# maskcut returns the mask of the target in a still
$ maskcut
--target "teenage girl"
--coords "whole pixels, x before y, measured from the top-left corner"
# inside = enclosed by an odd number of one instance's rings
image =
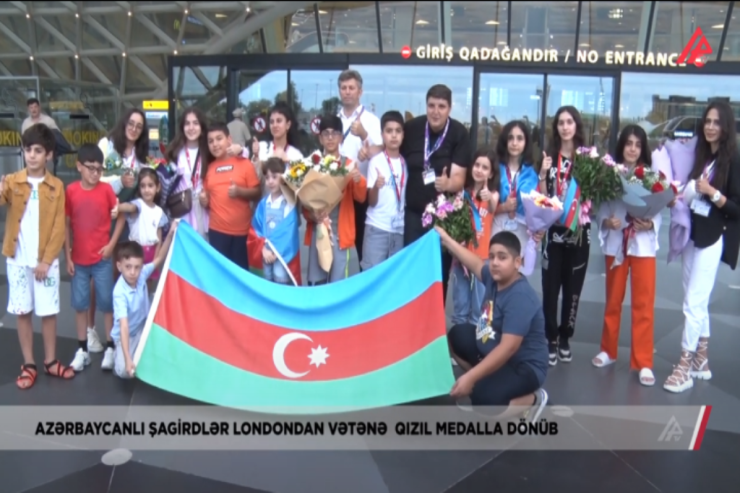
[[[489,253],[489,244],[494,214],[499,201],[498,185],[499,181],[499,169],[494,165],[497,161],[494,153],[489,150],[479,150],[474,156],[474,163],[468,168],[465,189],[472,199],[481,219],[482,232],[478,237],[478,245],[477,249],[473,244],[468,245],[468,249],[474,252],[482,259],[488,259]],[[452,325],[467,323],[477,325],[484,299],[485,289],[483,283],[465,269],[458,261],[454,261],[451,270],[451,278],[453,289],[453,306]]]
[[[160,191],[160,184],[158,176],[155,170],[148,168],[142,168],[139,175],[139,185],[136,198],[131,202],[119,205],[119,212],[118,221],[126,220],[129,227],[129,241],[134,241],[140,244],[144,251],[144,264],[153,262],[162,243],[162,232],[168,221],[167,217],[162,208],[157,205]],[[153,293],[159,274],[155,272],[148,280],[149,293]]]

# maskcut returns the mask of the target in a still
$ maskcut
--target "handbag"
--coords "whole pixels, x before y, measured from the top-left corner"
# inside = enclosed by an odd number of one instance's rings
[[[183,191],[171,194],[167,199],[167,207],[172,218],[177,219],[189,214],[192,210],[193,204],[193,189],[190,188]],[[193,188],[195,187],[200,168],[200,161],[199,150],[193,166],[194,168],[191,172],[191,177]]]

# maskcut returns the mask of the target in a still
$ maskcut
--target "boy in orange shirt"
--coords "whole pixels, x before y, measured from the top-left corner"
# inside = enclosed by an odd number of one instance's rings
[[[333,210],[317,215],[306,212],[306,217],[309,221],[309,225],[306,229],[305,244],[309,246],[308,275],[309,285],[321,285],[347,278],[349,274],[349,263],[350,249],[355,246],[356,237],[354,201],[364,203],[367,196],[367,188],[366,181],[356,166],[349,173],[342,200]],[[351,160],[341,155],[339,149],[343,140],[343,125],[340,116],[333,114],[322,117],[319,128],[320,132],[320,142],[324,148],[324,155],[333,155],[342,160],[343,164],[347,166],[351,165]],[[321,222],[328,217],[331,222],[331,235],[333,255],[333,261],[329,272],[324,271],[319,264],[316,243],[313,239],[317,222]]]
[[[225,257],[244,269],[248,271],[247,237],[253,213],[250,202],[259,200],[261,195],[260,181],[251,160],[240,157],[226,157],[232,142],[226,123],[214,123],[208,127],[208,141],[209,157],[202,191],[199,198],[201,205],[209,209],[209,227],[208,236],[210,244]]]

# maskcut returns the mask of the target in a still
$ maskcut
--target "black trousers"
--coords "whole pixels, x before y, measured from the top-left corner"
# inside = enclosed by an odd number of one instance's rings
[[[476,406],[508,406],[512,400],[531,394],[540,388],[539,381],[533,369],[527,363],[513,363],[509,361],[495,372],[483,378],[476,383],[470,396],[471,403]],[[478,349],[475,336],[476,327],[468,323],[454,325],[448,334],[448,340],[453,353],[472,366],[476,366],[484,357]]]
[[[422,226],[422,214],[413,212],[406,209],[404,215],[404,246],[407,246],[419,239],[429,231]],[[446,304],[448,284],[452,262],[452,257],[450,253],[443,249],[441,258],[442,264],[443,292],[443,303]]]
[[[247,246],[247,236],[236,236],[223,233],[210,229],[208,233],[209,242],[217,251],[240,267],[248,271],[249,269]]]
[[[356,235],[355,245],[358,257],[358,260],[361,265],[362,257],[362,252],[364,240],[365,223],[368,205],[367,200],[364,202],[354,202],[355,223],[355,237]]]
[[[574,334],[581,293],[585,282],[590,250],[590,243],[587,238],[588,232],[584,230],[581,244],[565,244],[548,241],[543,251],[542,272],[543,307],[547,340],[553,343],[561,339],[571,339]],[[558,299],[562,292],[560,322],[558,325]]]

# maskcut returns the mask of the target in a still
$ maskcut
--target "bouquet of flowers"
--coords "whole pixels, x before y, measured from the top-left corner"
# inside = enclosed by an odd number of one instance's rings
[[[119,154],[114,149],[112,141],[106,138],[102,138],[98,145],[103,154],[103,176],[101,177],[101,181],[108,183],[112,182],[120,178],[120,176],[124,174],[125,170],[123,167],[123,160]]]
[[[521,198],[525,213],[525,220],[530,237],[524,248],[523,255],[523,265],[521,273],[527,276],[531,275],[535,268],[537,252],[537,245],[532,236],[535,233],[549,229],[552,225],[562,219],[563,213],[563,205],[557,197],[549,198],[534,190],[527,194],[522,193]]]
[[[159,204],[166,212],[167,208],[167,201],[173,190],[175,190],[182,176],[178,174],[177,166],[173,163],[168,163],[166,159],[162,158],[156,158],[151,156],[147,158],[146,165],[156,171],[158,175],[160,183],[160,202]]]
[[[440,194],[435,202],[428,204],[422,216],[422,225],[427,228],[439,225],[453,239],[457,242],[464,245],[472,244],[476,249],[478,245],[478,238],[482,231],[480,218],[471,198],[467,192],[463,191],[454,194]]]
[[[637,166],[630,172],[620,165],[621,177],[623,184],[624,193],[622,200],[626,207],[628,215],[640,220],[653,218],[675,198],[678,192],[676,185],[668,181],[667,176],[660,170],[656,171],[644,166]]]
[[[354,163],[347,159],[340,159],[330,155],[323,156],[318,150],[302,160],[291,162],[283,176],[284,187],[283,188],[284,195],[293,201],[300,201],[303,206],[314,213],[328,212],[334,209],[341,200],[348,180],[348,174],[354,167]],[[333,258],[330,236],[331,226],[328,218],[324,223],[317,225],[316,243],[319,255],[319,262],[323,270],[329,271]]]

